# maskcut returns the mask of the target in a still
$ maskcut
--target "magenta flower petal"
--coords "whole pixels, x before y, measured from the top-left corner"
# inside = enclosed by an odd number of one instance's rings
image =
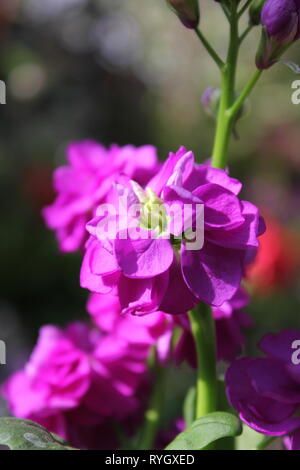
[[[300,429],[299,429],[290,436],[286,437],[284,440],[285,446],[286,446],[288,450],[300,450]]]
[[[181,158],[185,156],[189,152],[182,146],[175,154],[171,152],[168,159],[164,162],[163,166],[159,172],[152,179],[147,185],[159,196],[166,185],[169,179],[172,175],[177,164]]]
[[[208,165],[195,165],[193,153],[181,147],[176,154],[171,154],[159,172],[145,188],[141,188],[136,182],[127,180],[124,185],[116,185],[117,191],[110,192],[109,201],[117,212],[117,219],[122,222],[116,238],[102,240],[98,231],[99,219],[95,218],[87,224],[90,235],[110,254],[103,256],[100,251],[92,255],[92,250],[89,246],[83,264],[81,284],[97,292],[102,292],[107,286],[118,287],[123,297],[123,310],[129,308],[132,314],[137,307],[137,312],[153,311],[153,305],[170,313],[180,313],[201,300],[213,306],[221,306],[235,295],[240,284],[245,264],[255,256],[258,244],[257,238],[264,228],[257,210],[252,204],[238,200],[237,195],[241,188],[240,182],[229,177],[226,171],[213,169]],[[124,283],[124,279],[151,280],[163,273],[168,274],[169,285],[164,289],[165,297],[161,296],[160,305],[149,295],[151,283],[141,283],[131,290],[132,299],[125,295],[119,284]],[[179,260],[181,265],[182,276],[175,272],[172,266],[180,248]],[[105,257],[110,255],[116,260],[111,262],[113,271],[107,272]],[[189,241],[190,236],[197,228],[199,232],[198,244]],[[125,210],[120,205],[120,196],[127,195]],[[131,216],[131,211],[139,201],[139,213]],[[240,344],[242,340],[234,331],[235,323],[232,327],[232,334]],[[154,210],[155,204],[165,205],[160,213]],[[204,211],[204,230],[199,226]],[[151,225],[146,217],[154,215]],[[175,293],[180,290],[184,302]],[[106,279],[107,275],[113,276],[112,280]],[[165,238],[170,235],[170,241]],[[101,266],[102,260],[105,267]]]
[[[121,147],[114,145],[108,149],[93,141],[84,141],[70,144],[67,151],[68,166],[59,167],[54,173],[53,184],[57,194],[56,200],[42,211],[46,224],[55,231],[59,242],[60,249],[64,251],[73,251],[82,247],[87,239],[87,234],[84,229],[86,223],[94,214],[98,205],[105,202],[113,183],[119,179],[122,174],[134,179],[141,184],[146,184],[153,175],[161,168],[158,162],[155,147],[147,146],[137,148],[130,146]]]
[[[278,436],[287,434],[297,428],[300,424],[300,418],[295,418],[291,417],[293,413],[296,409],[296,405],[282,403],[272,399],[260,396],[252,385],[248,373],[248,369],[256,359],[244,358],[233,362],[226,374],[226,390],[228,399],[231,404],[239,413],[240,418],[256,431],[271,435]]]
[[[105,275],[113,273],[119,270],[119,267],[115,258],[112,253],[111,253],[95,240],[96,239],[91,238],[86,253],[88,253],[88,258],[91,271],[94,274],[101,275]]]
[[[226,171],[221,169],[217,169],[210,166],[210,164],[203,164],[195,167],[193,172],[190,175],[184,185],[191,191],[195,190],[198,187],[210,183],[216,184],[232,192],[233,194],[238,195],[242,189],[242,185],[239,180],[234,178],[230,177]]]
[[[89,296],[86,308],[92,317],[95,323],[102,331],[109,332],[111,331],[115,322],[115,318],[121,314],[121,308],[119,299],[117,295],[107,294],[100,294],[94,293]]]
[[[132,313],[136,315],[142,315],[159,310],[159,307],[168,285],[169,275],[167,272],[153,278],[145,279],[132,279],[122,276],[119,283],[118,290],[119,297],[123,313]]]
[[[245,219],[242,214],[242,207],[240,202],[232,192],[218,185],[210,183],[197,188],[193,193],[196,196],[205,204],[205,229],[223,230],[221,231],[232,229],[240,226],[244,223]]]
[[[8,399],[12,398],[10,405],[11,412],[16,416],[28,416],[32,413],[38,413],[43,410],[48,396],[46,389],[37,389],[32,386],[32,381],[30,381],[27,374],[23,371],[19,371],[12,375],[2,388],[2,394]],[[22,397],[21,400],[14,399],[14,397]]]
[[[207,238],[212,242],[224,247],[241,249],[250,248],[256,250],[259,244],[257,236],[260,224],[260,221],[258,211],[256,207],[248,202],[242,201],[242,215],[245,221],[241,225],[235,228],[220,232],[218,230],[212,231],[207,231]],[[256,251],[252,251],[251,256],[255,255]]]
[[[299,384],[296,384],[287,374],[284,363],[276,359],[266,358],[258,358],[249,365],[248,370],[248,374],[252,384],[258,394],[264,397],[273,399],[285,403],[291,404],[300,403],[300,389]]]
[[[158,275],[168,270],[173,261],[174,253],[169,240],[160,239],[141,239],[135,240],[127,238],[129,239],[117,239],[115,242],[115,251],[117,260],[120,268],[125,276],[133,278],[150,278]]]
[[[115,259],[107,250],[102,247],[96,239],[91,239],[87,246],[87,248],[83,260],[80,273],[80,283],[81,287],[89,289],[93,292],[102,293],[109,293],[116,286],[120,275],[120,272]]]
[[[179,262],[175,257],[173,263],[170,268],[169,273],[169,280],[168,287],[166,291],[160,307],[161,310],[167,313],[174,314],[183,314],[187,312],[193,308],[198,302],[196,298],[188,288],[184,280]]]
[[[73,445],[80,448],[107,448],[108,442],[110,447],[114,449],[120,447],[115,432],[110,431],[111,421],[118,421],[129,435],[134,432],[144,413],[144,407],[148,399],[148,366],[147,362],[152,346],[157,344],[162,354],[168,354],[168,343],[173,325],[161,311],[142,319],[107,310],[104,315],[113,317],[113,321],[105,322],[105,330],[100,331],[81,323],[73,323],[62,329],[47,325],[41,330],[38,343],[24,369],[10,377],[3,387],[3,392],[10,409],[17,417],[31,420],[41,424],[51,431],[57,433]],[[102,436],[99,442],[99,435],[106,437],[103,444]],[[158,345],[161,339],[164,345]],[[107,432],[111,436],[107,441]]]
[[[240,284],[242,277],[242,264],[241,253],[237,250],[226,249],[206,242],[203,249],[199,251],[186,250],[185,246],[182,250],[182,270],[185,281],[192,292],[198,299],[214,306],[219,306],[232,297],[236,292]]]
[[[292,447],[293,436],[295,436],[295,446],[297,446],[298,432],[300,425],[300,419],[298,414],[300,403],[300,382],[296,380],[299,376],[299,366],[292,364],[291,355],[291,345],[294,340],[299,338],[300,333],[292,330],[285,330],[284,332],[274,335],[268,335],[263,338],[261,346],[269,356],[262,358],[245,358],[233,362],[229,368],[225,377],[228,398],[233,407],[238,411],[241,419],[254,429],[262,433],[273,436],[286,436],[285,441],[288,448]],[[298,376],[293,375],[293,371]]]
[[[174,167],[173,171],[171,175],[166,183],[166,187],[171,186],[182,186],[193,170],[195,161],[193,152],[188,151],[179,159]]]
[[[278,422],[273,423],[267,422],[258,418],[253,418],[251,414],[243,411],[239,416],[248,426],[253,428],[255,431],[271,436],[283,436],[299,428],[300,424],[300,418],[295,417],[291,417],[284,419],[282,419]],[[269,407],[269,411],[272,410],[274,417],[277,413],[279,420],[281,416],[279,413],[282,411],[282,407],[268,399],[264,404],[265,407]]]
[[[164,193],[164,201],[167,213],[170,218],[170,228],[169,226],[170,233],[176,236],[181,235],[187,228],[196,228],[196,218],[200,216],[200,213],[197,213],[197,205],[203,205],[203,202],[195,195],[181,187],[172,185],[165,188]]]
[[[239,322],[239,317],[236,313],[234,317],[226,318],[219,318],[216,322],[217,350],[217,356],[219,360],[224,360],[230,362],[234,360],[241,352],[246,341],[243,333],[242,332],[241,324]]]
[[[245,289],[244,288],[240,288],[235,295],[235,296],[230,299],[230,303],[232,307],[232,309],[237,310],[243,309],[245,307],[250,303],[251,299],[249,295]]]
[[[271,334],[265,335],[262,339],[259,344],[260,349],[268,356],[274,358],[280,359],[288,363],[291,363],[291,358],[293,350],[292,347],[292,343],[296,340],[300,340],[300,332],[297,330],[288,329],[276,334]]]

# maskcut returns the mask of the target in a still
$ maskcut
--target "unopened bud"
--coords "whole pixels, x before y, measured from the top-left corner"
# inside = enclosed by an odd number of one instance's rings
[[[291,44],[300,37],[300,5],[298,0],[267,0],[263,6],[261,14],[261,22],[263,26],[263,29],[260,43],[256,58],[256,64],[259,69],[264,69],[268,68],[278,61],[280,57]]]
[[[256,65],[258,69],[267,69],[276,63],[289,46],[290,46],[291,42],[286,43],[279,41],[274,37],[270,36],[265,28],[263,28],[260,42],[258,50],[256,56]]]
[[[185,27],[192,29],[194,29],[198,26],[200,18],[200,13],[199,9],[198,0],[166,0],[178,17]]]
[[[201,98],[201,102],[206,113],[210,116],[214,118],[216,118],[217,117],[220,99],[221,93],[220,89],[215,87],[208,87],[204,92]]]

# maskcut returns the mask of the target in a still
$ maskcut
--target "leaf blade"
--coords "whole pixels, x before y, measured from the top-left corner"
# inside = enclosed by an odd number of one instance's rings
[[[213,442],[226,437],[234,437],[242,433],[242,426],[240,420],[235,416],[226,412],[213,412],[197,420],[188,428],[177,436],[166,448],[166,450],[199,450],[203,449]]]
[[[21,419],[10,417],[2,417],[0,420],[0,445],[8,446],[10,450],[77,450],[71,447],[60,438],[53,433],[53,434],[38,424],[28,420]]]

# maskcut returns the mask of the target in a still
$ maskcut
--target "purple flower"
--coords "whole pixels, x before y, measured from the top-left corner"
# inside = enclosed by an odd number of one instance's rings
[[[107,149],[100,144],[92,141],[85,141],[70,144],[67,149],[68,165],[57,168],[54,174],[54,187],[57,193],[54,203],[43,210],[43,215],[48,227],[55,231],[61,251],[68,252],[75,251],[82,247],[87,237],[85,226],[87,222],[94,214],[98,204],[104,201],[113,181],[117,180],[122,174],[135,179],[141,184],[146,184],[159,167],[155,148],[151,146],[136,148],[130,145],[123,147],[114,145]]]
[[[275,38],[280,42],[289,43],[299,38],[300,36],[300,4],[299,0],[268,0],[263,7],[261,15],[261,20],[262,24],[266,29],[269,36]]]
[[[256,58],[256,64],[259,69],[264,69],[268,68],[275,63],[285,50],[291,44],[300,37],[300,0],[268,0],[263,7],[261,15],[261,20],[263,27],[262,37],[259,49]]]
[[[181,148],[176,154],[172,153],[161,169],[145,188],[140,188],[134,181],[124,181],[123,185],[117,185],[110,197],[116,216],[119,228],[115,235],[105,234],[99,229],[108,219],[102,214],[98,215],[86,225],[91,237],[87,244],[81,271],[81,286],[98,293],[106,293],[114,291],[118,294],[123,312],[141,315],[159,310],[173,314],[185,313],[201,301],[214,306],[220,306],[235,295],[240,285],[245,266],[254,256],[258,247],[258,236],[264,232],[264,225],[255,206],[248,202],[239,200],[238,195],[241,189],[241,182],[232,178],[223,170],[212,168],[208,165],[195,165],[193,153]],[[190,249],[191,239],[186,235],[193,232],[194,239],[201,238],[202,228],[204,233],[204,246]],[[198,226],[198,206],[204,207],[204,225]],[[131,209],[137,205],[141,208],[137,217],[130,216]],[[189,217],[186,217],[185,206],[190,208]],[[120,199],[127,201],[120,205]]]
[[[249,304],[250,299],[244,289],[240,288],[231,300],[225,302],[222,306],[213,308],[213,313],[216,327],[217,345],[217,358],[220,360],[231,362],[241,353],[245,343],[245,339],[243,330],[252,326],[252,319],[244,312],[244,308]],[[179,363],[185,360],[189,362],[192,367],[197,367],[196,351],[192,334],[187,317],[181,317],[178,321],[184,329],[176,348],[175,353],[176,359]]]
[[[82,323],[73,323],[63,329],[52,326],[46,326],[41,329],[38,342],[28,362],[23,369],[15,373],[3,386],[3,393],[7,400],[11,411],[16,417],[29,419],[39,423],[68,440],[75,446],[83,448],[114,448],[117,444],[112,425],[113,420],[120,422],[129,433],[134,423],[142,416],[144,403],[148,395],[149,382],[147,362],[151,348],[166,332],[167,319],[163,322],[161,316],[139,323],[136,317],[129,316],[125,319],[120,314],[108,309],[98,322],[102,330],[92,329]],[[95,298],[90,301],[90,309],[95,308]]]
[[[94,294],[90,295],[87,305],[87,310],[90,314],[95,324],[104,332],[109,333],[113,331],[119,338],[123,338],[133,349],[141,345],[150,347],[155,345],[157,354],[161,362],[165,362],[170,357],[171,351],[171,342],[175,324],[172,317],[160,311],[155,312],[150,315],[139,317],[131,315],[122,315],[120,302],[117,296],[110,294]]]
[[[295,341],[299,346],[300,336],[300,331],[294,330],[286,330],[276,334],[267,334],[260,343],[260,347],[266,356],[261,358],[253,358],[247,357],[237,360],[231,364],[226,375],[227,395],[231,404],[238,412],[241,419],[248,425],[257,431],[270,436],[289,436],[286,440],[287,446],[294,450],[300,450],[300,419],[299,415],[300,405],[300,365],[293,361],[293,354],[298,354],[295,348]]]

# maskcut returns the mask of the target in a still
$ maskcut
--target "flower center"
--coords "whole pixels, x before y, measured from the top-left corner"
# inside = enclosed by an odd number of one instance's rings
[[[132,186],[135,193],[141,205],[140,217],[139,218],[140,227],[149,230],[153,230],[158,232],[158,234],[162,234],[166,229],[168,225],[168,218],[166,210],[162,200],[158,197],[152,189],[148,187],[145,190],[139,186],[136,182],[132,182]]]

